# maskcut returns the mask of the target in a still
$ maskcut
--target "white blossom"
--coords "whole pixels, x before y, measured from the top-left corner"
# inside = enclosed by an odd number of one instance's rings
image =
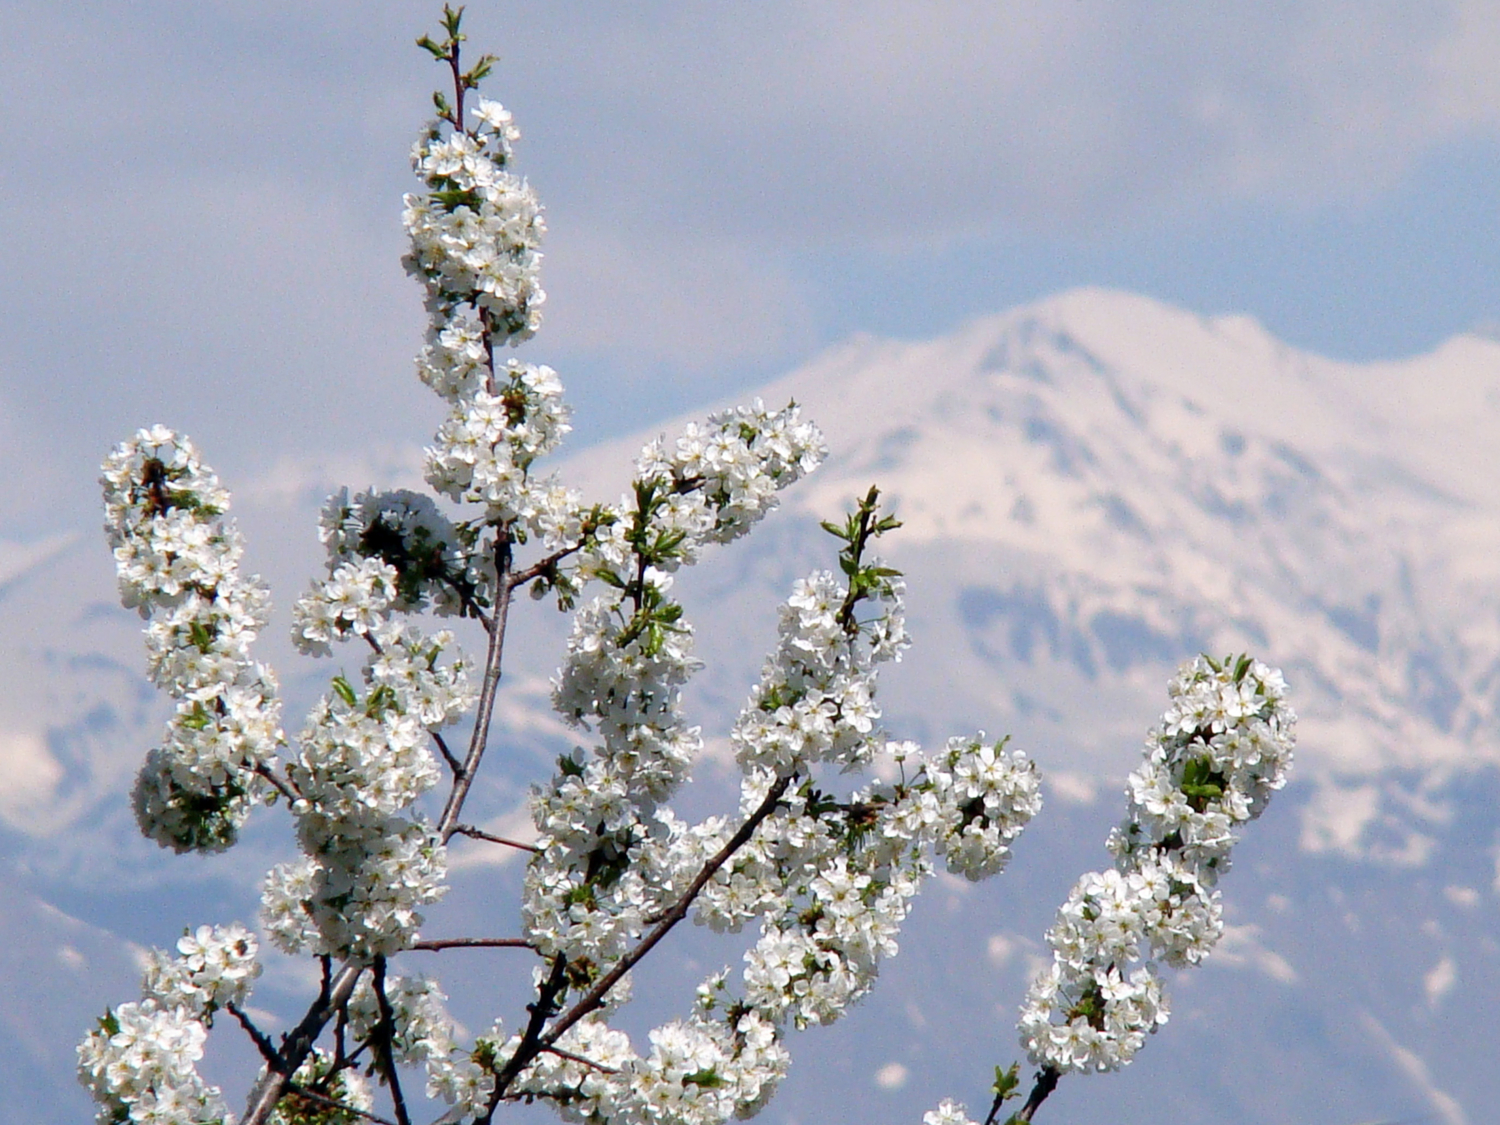
[[[225,1121],[229,1115],[219,1089],[204,1082],[196,1068],[203,1055],[207,1029],[187,1009],[146,999],[136,1003],[125,1003],[105,1014],[97,1028],[78,1046],[79,1079],[99,1104],[96,1120],[105,1125],[127,1120],[145,1125],[197,1125]]]
[[[978,1125],[968,1117],[965,1106],[950,1099],[943,1099],[935,1110],[929,1111],[924,1114],[922,1120],[922,1125]]]
[[[1033,1062],[1060,1071],[1114,1070],[1130,1062],[1149,1034],[1166,1021],[1168,1011],[1155,962],[1178,967],[1198,964],[1208,955],[1224,930],[1217,880],[1227,869],[1238,826],[1259,815],[1272,792],[1283,785],[1292,759],[1294,713],[1284,701],[1285,683],[1279,672],[1247,657],[1216,662],[1201,656],[1183,667],[1169,687],[1172,703],[1146,741],[1144,762],[1127,780],[1128,816],[1109,838],[1117,869],[1084,874],[1074,887],[1047,936],[1053,952],[1053,965],[1034,980],[1020,1016],[1021,1040]]]
[[[108,536],[114,551],[123,602],[147,619],[148,668],[154,683],[179,701],[161,746],[151,753],[137,778],[133,802],[138,822],[145,835],[177,850],[218,851],[232,844],[251,807],[268,792],[258,773],[282,743],[276,682],[270,671],[253,660],[248,649],[269,615],[269,597],[258,579],[240,576],[242,546],[234,526],[222,518],[230,498],[187,439],[157,425],[116,448],[105,461],[102,478]]]
[[[244,1004],[253,982],[261,974],[261,965],[257,958],[258,944],[254,936],[240,924],[226,927],[203,925],[185,934],[177,943],[178,957],[174,958],[162,950],[152,950],[148,958],[143,994],[165,1006],[186,1009],[197,1018],[210,1023],[213,1012],[230,1004]]]

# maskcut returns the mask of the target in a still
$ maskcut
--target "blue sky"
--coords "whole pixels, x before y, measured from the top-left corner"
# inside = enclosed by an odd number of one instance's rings
[[[473,44],[503,55],[490,92],[514,108],[525,135],[518,159],[549,205],[549,323],[526,354],[560,369],[578,406],[578,440],[593,440],[764,380],[853,332],[918,337],[1076,284],[1135,288],[1204,313],[1249,312],[1293,345],[1358,360],[1421,352],[1451,334],[1500,320],[1500,78],[1491,64],[1500,18],[1496,3],[1269,2],[1244,6],[1066,0],[979,5],[968,2],[764,3],[752,5],[470,4]],[[0,141],[0,470],[28,485],[0,499],[0,529],[20,539],[88,521],[98,453],[137,424],[162,419],[196,434],[232,482],[280,458],[420,440],[430,412],[409,373],[421,323],[415,292],[396,265],[405,153],[439,73],[410,43],[434,18],[430,3],[9,2],[0,80],[9,125]]]

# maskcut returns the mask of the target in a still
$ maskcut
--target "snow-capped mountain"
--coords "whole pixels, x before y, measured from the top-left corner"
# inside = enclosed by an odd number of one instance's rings
[[[817,528],[876,483],[905,523],[882,547],[907,575],[914,649],[882,686],[891,732],[932,742],[977,728],[1010,735],[1048,774],[1049,803],[1002,878],[974,889],[940,880],[920,906],[881,987],[843,1026],[794,1038],[792,1076],[767,1121],[916,1120],[943,1095],[982,1102],[989,1066],[1016,1058],[1013,1016],[1051,915],[1079,870],[1105,865],[1104,835],[1122,808],[1118,790],[1181,658],[1248,649],[1285,669],[1302,722],[1296,781],[1248,833],[1239,864],[1224,884],[1231,934],[1206,970],[1176,976],[1174,1020],[1125,1074],[1066,1081],[1040,1120],[1352,1123],[1410,1116],[1479,1123],[1500,1097],[1493,1010],[1500,996],[1500,449],[1500,343],[1460,336],[1424,357],[1384,364],[1343,364],[1295,351],[1243,316],[1205,319],[1136,295],[1084,289],[977,322],[932,342],[855,339],[755,393],[772,403],[795,398],[826,431],[831,457],[751,539],[714,555],[680,581],[706,666],[693,697],[713,749],[772,643],[776,607],[798,575],[833,563],[834,543]],[[114,608],[101,548],[91,539],[0,551],[0,609],[15,623],[0,644],[15,675],[0,690],[0,836],[19,886],[6,931],[50,942],[56,906],[134,941],[162,943],[183,924],[247,916],[256,880],[286,835],[253,836],[244,854],[205,864],[159,857],[131,834],[123,790],[162,715],[140,688],[133,619]],[[520,769],[484,794],[489,816],[505,818],[566,735],[540,713],[562,623],[535,613],[519,618],[513,680],[500,723]],[[246,532],[307,521],[296,562],[311,560],[318,489],[250,489]],[[653,431],[577,454],[562,475],[601,500],[622,489],[634,454]],[[57,1102],[26,1105],[25,1120],[66,1120],[85,1104],[70,1088],[71,1036],[39,1021],[27,1058],[56,1057]],[[0,959],[7,980],[44,961],[38,980],[87,1007],[128,998],[81,982],[76,958]],[[456,901],[482,886],[497,926],[513,924],[493,902],[518,873],[462,857]],[[46,988],[0,985],[5,1026],[23,1030]],[[683,937],[679,957],[709,969],[739,956],[704,933]],[[293,704],[310,696],[320,669],[282,677]],[[259,548],[274,578],[293,568]],[[492,995],[478,976],[453,992]],[[274,591],[285,608],[301,583]],[[459,912],[447,924],[484,924]]]
[[[1326,817],[1310,816],[1308,844],[1395,855],[1421,846],[1408,797],[1500,759],[1500,343],[1463,336],[1416,360],[1376,365],[1342,364],[1289,349],[1246,317],[1205,319],[1132,295],[1085,289],[978,322],[947,338],[911,344],[856,340],[759,392],[769,401],[795,398],[828,432],[830,461],[787,501],[795,513],[827,519],[876,482],[905,522],[889,548],[909,575],[917,646],[889,696],[896,712],[1004,726],[1052,752],[1054,765],[1090,774],[1124,772],[1169,668],[1188,654],[1252,650],[1286,669],[1302,716],[1301,776],[1344,789]],[[640,444],[634,438],[581,457],[596,478]],[[1384,812],[1398,813],[1397,841],[1379,832]],[[1369,787],[1390,783],[1386,800]]]

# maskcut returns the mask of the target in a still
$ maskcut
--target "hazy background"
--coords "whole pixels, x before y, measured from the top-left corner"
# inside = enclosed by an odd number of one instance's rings
[[[1125,286],[1205,312],[1251,312],[1287,342],[1339,357],[1407,355],[1500,315],[1500,220],[1493,186],[1500,171],[1500,3],[1273,0],[1247,5],[1123,1],[824,3],[471,3],[471,41],[503,56],[490,92],[515,109],[524,134],[519,161],[549,205],[548,329],[530,350],[568,377],[583,440],[619,431],[772,374],[852,331],[918,337],[1079,282]],[[236,481],[316,442],[329,451],[411,440],[410,409],[432,411],[408,372],[420,320],[412,288],[396,267],[406,151],[441,72],[410,41],[434,23],[434,4],[289,2],[8,3],[0,49],[0,430],[4,444],[3,526],[18,539],[71,525],[90,497],[98,452],[139,421],[159,418],[194,432]]]
[[[1286,344],[1340,360],[1377,361],[1425,353],[1459,332],[1500,332],[1500,3],[974,3],[470,4],[471,46],[503,56],[488,92],[514,109],[523,132],[517,160],[548,206],[546,328],[523,354],[560,370],[576,408],[575,450],[768,381],[854,334],[914,341],[955,332],[972,319],[1082,284],[1134,290],[1201,314],[1249,314]],[[436,25],[432,3],[0,3],[0,475],[0,752],[0,1077],[16,1088],[28,1057],[43,1075],[5,1110],[59,1122],[84,1112],[66,1056],[92,1011],[134,993],[127,941],[165,943],[187,922],[246,916],[257,874],[288,846],[279,827],[217,865],[174,860],[134,836],[123,794],[163,711],[142,685],[134,619],[106,608],[113,579],[97,530],[96,465],[136,425],[162,421],[191,433],[236,494],[253,567],[272,578],[283,612],[317,554],[308,511],[327,484],[404,480],[440,414],[410,368],[423,324],[415,286],[400,273],[400,195],[412,186],[405,155],[443,73],[411,41]],[[1189,1077],[1215,1072],[1219,1049],[1295,1064],[1302,1031],[1339,1059],[1337,1111],[1409,1098],[1452,1124],[1466,1119],[1446,1101],[1443,997],[1471,1002],[1464,1042],[1482,1052],[1494,965],[1494,774],[1446,805],[1453,858],[1420,876],[1297,856],[1295,804],[1265,831],[1281,850],[1245,867],[1241,901],[1300,902],[1318,894],[1359,903],[1379,971],[1320,993],[1308,983],[1283,1017],[1192,1039],[1178,1022],[1150,1053]],[[1009,929],[960,911],[950,886],[914,932],[941,944],[945,919],[967,919],[996,1012],[1014,1005],[1045,919],[1080,864],[1095,864],[1116,803],[1081,773],[1043,838],[1055,859],[1005,892],[1034,903]],[[968,970],[933,958],[850,1021],[866,1043],[937,994],[964,996]],[[842,1065],[872,1098],[905,1082],[870,1085],[870,1057],[793,1046],[802,1069],[777,1120],[816,1120],[821,1077]],[[1458,978],[1438,944],[1408,959],[1405,909],[1418,902],[1487,967]],[[1095,1115],[1116,1088],[1141,1119],[1181,1110],[1140,1067],[1075,1104]],[[1409,964],[1410,1008],[1425,1040],[1409,1049],[1400,1007],[1365,1012],[1385,967]],[[946,1039],[907,1028],[913,1104],[961,1089],[925,1082]],[[1335,957],[1311,908],[1284,950],[1308,980]],[[1267,1002],[1257,981],[1206,973],[1202,1013]],[[1318,501],[1365,537],[1362,580],[1383,534],[1334,490]],[[290,730],[322,670],[284,671]],[[1422,449],[1396,451],[1429,468],[1444,459],[1444,426],[1429,424]],[[1258,914],[1224,964],[1255,964]],[[1438,618],[1461,621],[1466,604],[1450,582]],[[556,656],[539,648],[516,664],[543,676]],[[1117,307],[1107,340],[1129,335],[1128,301]],[[1490,559],[1487,532],[1453,558]],[[1403,393],[1420,403],[1424,366],[1413,365]],[[1337,788],[1297,799],[1339,812]],[[1461,576],[1480,589],[1493,575],[1481,560]],[[491,795],[498,809],[521,793],[517,780]],[[1324,423],[1310,414],[1287,427],[1303,436]],[[1361,456],[1379,457],[1379,432],[1369,429]],[[1270,1120],[1240,1106],[1224,1120]]]

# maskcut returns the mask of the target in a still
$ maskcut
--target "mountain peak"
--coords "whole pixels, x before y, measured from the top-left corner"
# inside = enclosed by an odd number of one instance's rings
[[[1494,720],[1500,713],[1500,455],[1492,439],[1500,397],[1500,347],[1469,337],[1408,360],[1360,365],[1311,355],[1281,342],[1250,316],[1203,317],[1138,294],[1092,288],[1069,291],[920,342],[863,338],[828,351],[758,393],[768,401],[798,400],[829,434],[829,463],[789,498],[790,516],[813,528],[877,482],[905,524],[892,549],[911,577],[914,623],[949,649],[941,679],[912,694],[913,705],[943,693],[954,711],[982,722],[997,710],[1038,740],[1069,744],[1097,769],[1095,751],[1122,736],[1113,717],[1082,731],[1073,699],[1153,697],[1174,662],[1198,651],[1255,650],[1286,666],[1299,691],[1310,770],[1332,780],[1402,770],[1449,772],[1500,759]],[[585,456],[620,482],[640,440],[630,439]]]

